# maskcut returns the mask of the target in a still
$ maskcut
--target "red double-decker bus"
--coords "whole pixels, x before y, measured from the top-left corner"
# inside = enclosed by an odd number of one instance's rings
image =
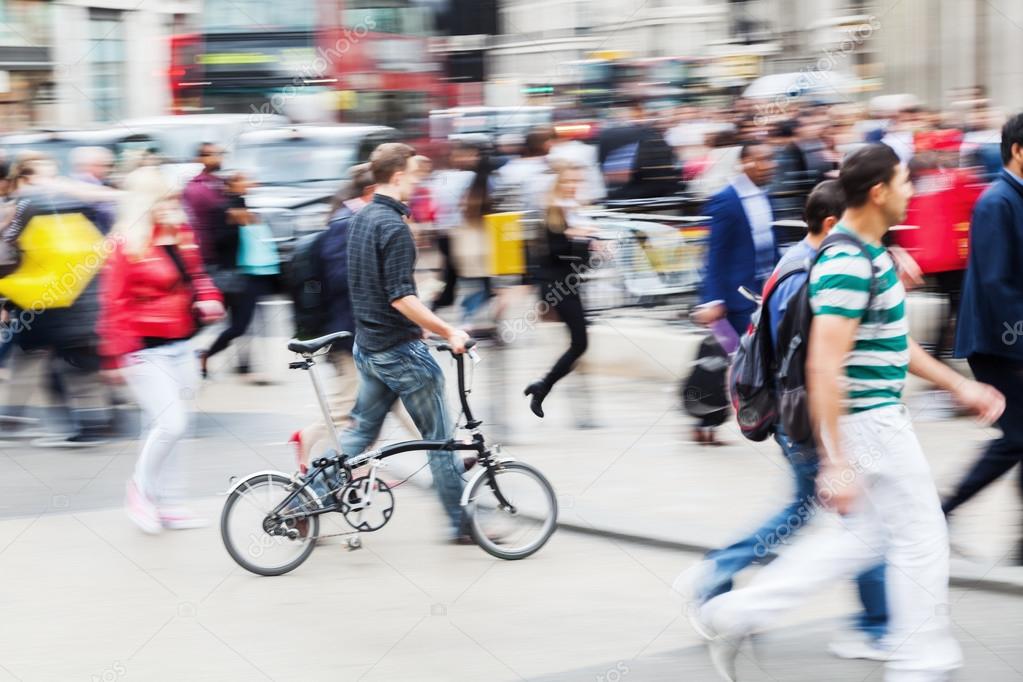
[[[171,43],[170,83],[174,113],[214,112],[287,115],[293,118],[388,124],[418,137],[425,129],[430,110],[448,105],[442,67],[427,48],[433,22],[431,10],[421,3],[399,0],[288,0],[282,3],[263,0],[205,0],[197,32],[173,36]]]

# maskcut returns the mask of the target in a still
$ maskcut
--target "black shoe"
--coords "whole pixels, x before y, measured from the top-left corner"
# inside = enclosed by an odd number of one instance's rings
[[[202,379],[208,379],[208,370],[207,366],[208,358],[208,351],[199,351],[198,356],[200,363],[200,373]]]
[[[550,387],[543,381],[535,381],[524,389],[524,395],[533,397],[530,402],[530,409],[535,415],[541,418],[545,417],[542,407],[542,403],[550,391]]]
[[[239,364],[235,369],[235,373],[239,375],[247,375],[251,373],[251,367],[247,364]]]

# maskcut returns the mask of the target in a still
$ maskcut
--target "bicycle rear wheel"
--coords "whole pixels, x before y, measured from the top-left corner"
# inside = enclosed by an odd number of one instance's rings
[[[552,486],[538,470],[525,463],[509,461],[499,463],[489,472],[478,477],[472,485],[465,510],[473,538],[480,547],[495,557],[510,560],[526,558],[543,547],[555,530],[558,510],[556,497]]]
[[[295,569],[306,560],[314,548],[319,529],[319,517],[306,515],[318,508],[318,503],[308,490],[302,490],[280,514],[278,519],[271,519],[270,513],[295,490],[296,484],[283,474],[262,473],[251,476],[236,487],[226,499],[221,518],[221,534],[226,550],[240,566],[253,573],[266,576],[280,575]]]

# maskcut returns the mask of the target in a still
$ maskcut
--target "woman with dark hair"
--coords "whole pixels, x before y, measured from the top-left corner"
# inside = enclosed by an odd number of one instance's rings
[[[474,314],[487,303],[493,295],[491,287],[489,265],[489,244],[483,217],[493,212],[490,184],[493,166],[489,155],[481,152],[471,181],[461,201],[462,224],[451,231],[451,252],[460,285],[467,284],[475,288],[474,292],[462,296],[463,324],[468,325]]]
[[[526,387],[524,394],[531,397],[530,408],[538,417],[544,418],[542,403],[555,384],[569,373],[577,361],[587,351],[588,339],[583,305],[580,297],[578,267],[587,265],[594,244],[595,228],[579,213],[580,205],[577,196],[585,176],[585,167],[575,164],[566,164],[557,168],[553,186],[541,210],[542,229],[533,247],[536,266],[534,276],[540,287],[541,305],[552,307],[569,330],[571,339],[570,346],[544,377]]]

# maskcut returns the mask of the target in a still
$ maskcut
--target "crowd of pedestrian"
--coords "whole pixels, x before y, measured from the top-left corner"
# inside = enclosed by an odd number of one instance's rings
[[[863,609],[852,633],[831,645],[835,655],[887,660],[890,680],[943,680],[961,661],[947,615],[949,551],[946,518],[988,484],[1019,464],[1023,450],[1023,356],[1014,331],[1023,311],[1023,114],[1009,118],[993,136],[991,110],[981,98],[939,115],[908,101],[881,120],[844,105],[812,105],[767,115],[740,99],[729,113],[685,106],[665,117],[633,103],[589,145],[542,126],[492,147],[486,140],[459,139],[433,160],[400,143],[381,144],[364,164],[353,166],[333,201],[323,231],[295,245],[286,282],[266,227],[245,203],[251,180],[244,172],[223,172],[223,148],[211,141],[197,149],[202,170],[179,192],[150,159],[116,175],[113,155],[101,147],[74,150],[72,178],[58,178],[54,161],[35,154],[18,159],[6,170],[0,219],[0,276],[17,276],[20,237],[38,217],[56,213],[85,216],[103,253],[66,303],[37,310],[31,301],[6,301],[0,359],[8,368],[9,405],[30,402],[24,389],[30,368],[64,408],[66,429],[36,439],[40,447],[101,445],[116,431],[115,416],[125,388],[143,413],[144,438],[125,498],[129,517],[147,534],[203,524],[187,506],[180,452],[210,360],[247,332],[259,300],[278,290],[291,293],[298,335],[308,338],[347,331],[354,336],[330,348],[329,423],[304,426],[292,436],[299,472],[326,446],[357,456],[378,440],[385,416],[393,412],[413,436],[444,441],[453,429],[442,372],[423,338],[433,333],[460,354],[472,335],[492,335],[504,303],[489,266],[494,246],[487,220],[498,211],[514,211],[535,227],[525,249],[525,281],[568,331],[569,346],[542,377],[523,388],[532,414],[545,418],[545,398],[578,364],[589,342],[579,272],[605,251],[587,207],[597,202],[698,196],[710,221],[699,302],[691,315],[729,355],[766,320],[768,385],[781,381],[794,347],[805,353],[804,403],[775,415],[769,429],[792,468],[796,492],[780,511],[747,536],[713,553],[676,581],[694,628],[707,637],[713,662],[724,679],[735,680],[734,661],[742,641],[816,590],[845,576],[857,578]],[[941,502],[902,399],[907,374],[916,374],[1001,431],[952,495]],[[913,195],[986,184],[978,200],[955,211],[971,212],[968,260],[925,272],[892,231],[914,210]],[[927,352],[909,336],[906,293],[926,274],[949,296],[948,339]],[[472,543],[460,503],[464,473],[475,464],[443,450],[429,453],[429,465],[453,543]],[[421,297],[417,242],[433,241],[441,258],[438,288]],[[821,516],[825,530],[782,552],[796,516],[800,527]],[[745,588],[732,590],[735,575],[777,550],[781,555]],[[780,218],[804,219],[803,238],[787,245],[778,238]],[[196,346],[200,329],[225,317],[226,325],[205,349]],[[695,426],[694,441],[713,444],[715,420],[705,417]],[[967,378],[941,361],[947,350],[966,360],[975,379]],[[24,412],[5,415],[5,429],[34,429]],[[997,145],[1000,169],[991,168],[990,145]],[[800,418],[809,424],[802,434],[791,425]]]

